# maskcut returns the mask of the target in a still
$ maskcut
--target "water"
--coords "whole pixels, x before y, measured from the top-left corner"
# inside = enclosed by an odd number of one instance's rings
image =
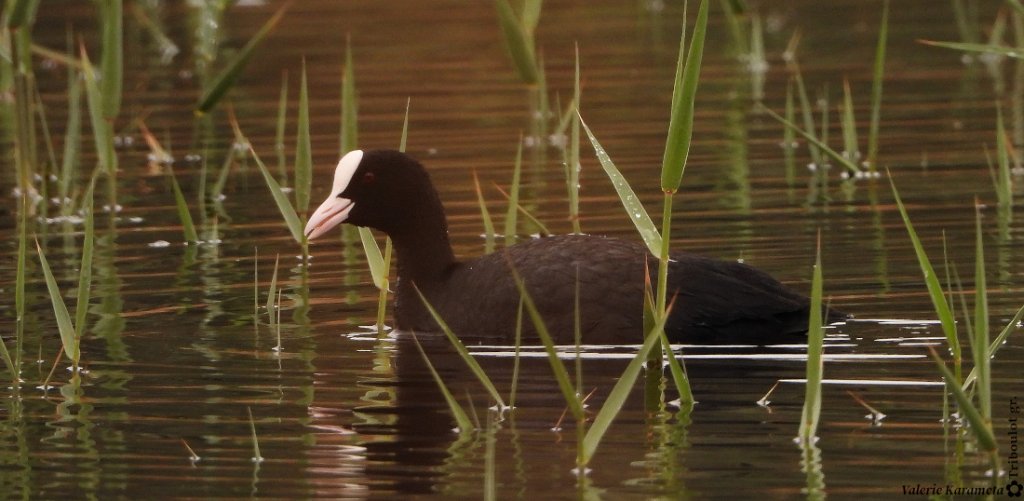
[[[197,207],[202,162],[183,160],[209,146],[208,183],[213,185],[232,137],[222,105],[208,127],[192,115],[200,77],[192,54],[208,50],[217,36],[230,48],[240,47],[278,5],[239,4],[214,26],[183,4],[161,4],[157,19],[183,51],[168,64],[135,17],[126,14],[126,103],[116,130],[133,144],[119,149],[118,220],[100,216],[89,333],[81,345],[87,373],[75,388],[60,362],[50,391],[39,391],[60,344],[38,267],[31,255],[24,387],[16,396],[6,389],[0,423],[0,490],[10,497],[382,497],[423,493],[479,498],[484,490],[490,440],[499,494],[505,497],[575,497],[575,429],[569,421],[553,432],[564,407],[546,361],[530,349],[520,373],[516,411],[488,431],[461,438],[408,336],[379,337],[361,326],[374,324],[377,294],[359,248],[329,237],[314,245],[307,271],[254,165],[242,161],[229,172],[223,204]],[[886,179],[862,180],[843,191],[833,171],[828,203],[811,197],[806,151],[799,149],[793,184],[787,183],[780,124],[753,108],[750,65],[736,59],[719,5],[713,3],[690,164],[675,203],[673,246],[761,267],[799,290],[808,290],[817,232],[821,230],[826,296],[860,320],[828,330],[822,422],[810,464],[794,443],[803,397],[804,361],[800,346],[757,352],[744,348],[683,347],[698,406],[682,423],[669,412],[646,412],[640,385],[597,451],[588,488],[609,497],[794,497],[817,485],[832,497],[897,497],[905,486],[986,485],[987,462],[968,447],[959,469],[953,431],[943,428],[940,380],[924,346],[944,343]],[[303,55],[310,75],[316,202],[326,194],[338,155],[339,85],[346,33],[352,37],[359,93],[360,145],[396,148],[407,97],[411,97],[409,152],[426,163],[446,205],[457,256],[476,256],[485,248],[471,173],[476,168],[494,217],[504,214],[504,200],[491,185],[509,183],[520,130],[531,134],[530,94],[517,80],[500,42],[493,6],[487,4],[298,1],[259,52],[230,96],[242,130],[274,171],[274,133],[281,74],[288,70],[291,103],[287,145],[291,156],[298,77]],[[972,291],[974,196],[986,204],[983,213],[993,326],[1003,327],[1022,302],[1021,223],[996,207],[983,149],[995,145],[995,98],[1012,90],[1013,65],[1003,63],[997,80],[985,65],[963,65],[959,53],[917,44],[915,39],[957,40],[951,8],[917,0],[893,5],[880,152],[934,261],[940,262],[945,230],[950,261]],[[583,79],[582,115],[651,213],[659,212],[658,182],[681,14],[675,2],[545,2],[539,29],[551,97],[567,103],[573,86],[573,42],[579,42]],[[850,80],[864,146],[879,4],[847,1],[761,3],[768,67],[764,77],[764,104],[781,113],[788,76],[780,56],[794,30],[802,31],[799,58],[812,100],[827,83],[832,104],[839,103],[843,77]],[[571,231],[559,152],[552,147],[526,149],[521,202],[557,234]],[[584,145],[581,201],[582,231],[639,239],[590,149]],[[147,150],[132,120],[140,116],[178,160],[174,168],[199,223],[203,244],[184,246],[166,170],[146,161]],[[1011,399],[1023,397],[1019,369],[1024,353],[1016,333],[993,361],[994,423],[1006,463]],[[596,411],[636,347],[585,347],[582,381]],[[70,294],[77,275],[80,224],[53,223],[36,229],[63,289]],[[488,396],[438,338],[422,338],[452,392],[487,421]],[[252,324],[254,247],[259,247],[260,305],[264,303],[275,256],[280,255],[284,303],[281,353],[273,327]],[[46,47],[63,47],[67,22],[94,43],[91,7],[42,9],[33,37]],[[43,65],[38,79],[53,135],[62,138],[66,112],[65,69]],[[470,346],[504,395],[511,385],[510,346]],[[3,329],[5,341],[13,330],[14,221],[5,216]],[[247,408],[253,414],[263,462],[254,464]],[[195,23],[221,30],[194,44]],[[858,399],[887,415],[875,425]],[[986,5],[979,14],[986,27],[996,13]],[[1008,126],[1014,130],[1009,98],[1004,99]],[[15,178],[6,175],[1,189],[9,194]],[[766,407],[757,404],[780,379]],[[95,159],[87,138],[84,164]],[[4,216],[17,213],[9,197]]]

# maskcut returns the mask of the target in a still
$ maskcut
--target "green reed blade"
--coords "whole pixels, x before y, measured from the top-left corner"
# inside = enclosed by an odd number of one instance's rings
[[[1005,344],[1008,337],[1012,332],[1019,328],[1018,325],[1024,318],[1024,305],[1016,313],[1012,319],[996,337],[991,343],[988,348],[988,355],[990,359],[994,358],[999,349]],[[962,387],[965,392],[969,390],[970,386],[974,383],[978,376],[978,368],[976,365],[964,380]]]
[[[583,394],[583,381],[582,376],[583,374],[581,352],[582,338],[582,325],[580,305],[580,291],[579,266],[577,265],[575,270],[573,316],[573,329],[575,348],[575,382],[576,392],[579,396]]]
[[[181,222],[185,240],[186,242],[195,243],[200,240],[187,204],[172,167],[168,165],[168,170],[171,181],[175,199],[178,215]]]
[[[385,266],[385,262],[381,250],[370,229],[365,227],[358,227],[358,231],[371,273],[371,275],[374,285],[379,289],[386,289],[386,283],[388,276]]]
[[[310,124],[307,79],[305,60],[303,59],[302,73],[301,78],[295,156],[295,206],[298,211],[304,214],[308,211],[312,181],[312,158],[310,132]]]
[[[473,172],[473,180],[484,229],[485,245],[485,253],[489,254],[494,251],[495,230],[485,201],[481,189],[475,169]]]
[[[589,139],[595,151],[596,156],[613,185],[626,212],[630,219],[636,227],[641,237],[651,253],[656,256],[660,254],[662,243],[661,236],[647,212],[627,181],[598,141],[577,111],[581,124]]]
[[[809,310],[805,396],[800,427],[798,436],[803,443],[812,443],[816,433],[820,417],[822,393],[823,360],[822,356],[824,335],[824,329],[822,323],[822,315],[823,277],[821,261],[821,244],[819,231],[815,266],[812,281],[812,290]]]
[[[15,284],[15,307],[17,318],[17,324],[15,344],[16,349],[14,354],[15,380],[20,376],[21,364],[24,340],[24,331],[26,316],[26,295],[25,291],[27,262],[28,220],[29,203],[27,194],[23,192],[19,206],[18,239],[18,249]]]
[[[571,125],[568,149],[568,161],[566,167],[568,174],[567,178],[569,185],[570,215],[574,233],[582,233],[579,212],[579,200],[581,165],[580,156],[580,125],[578,117],[574,113],[568,116],[572,119]],[[576,108],[581,100],[580,75],[580,61],[578,44],[575,44],[575,71],[573,104]]]
[[[543,236],[548,236],[552,234],[544,224],[524,207],[520,204],[517,203],[516,206],[519,212],[523,215],[530,221],[532,225],[536,226],[540,235]],[[508,201],[511,198],[509,194],[503,190],[500,186],[495,183],[493,185]]]
[[[259,260],[258,247],[254,246],[254,283],[254,313],[253,317],[255,322],[258,321],[259,305]]]
[[[991,358],[989,354],[989,316],[987,296],[987,286],[985,270],[985,260],[980,207],[976,199],[975,204],[976,240],[975,257],[975,310],[974,333],[972,340],[972,351],[974,362],[974,367],[978,368],[976,386],[981,415],[990,425],[992,417],[991,384]]]
[[[1006,3],[1011,6],[1018,15],[1024,15],[1024,4],[1022,4],[1020,0],[1006,0]]]
[[[527,33],[515,14],[507,0],[495,0],[499,23],[510,56],[520,78],[525,84],[536,84],[539,78],[532,33]]]
[[[35,16],[40,0],[14,0],[6,2],[8,7],[3,11],[7,16],[7,26],[12,32],[24,26],[30,25],[34,22]]]
[[[257,433],[251,408],[246,406],[250,426],[253,449],[252,461],[257,462],[262,462],[264,459],[260,452]]]
[[[484,387],[500,408],[506,407],[505,403],[496,389],[489,377],[475,359],[470,354],[463,343],[451,329],[425,296],[415,284],[413,284],[422,302],[432,317],[441,329],[453,347],[477,379]]]
[[[520,355],[522,343],[523,311],[523,302],[520,298],[517,309],[515,332],[515,348],[509,402],[508,404],[509,408],[515,408],[515,405],[521,358]],[[1024,307],[1021,311],[1024,312]]]
[[[256,48],[262,41],[274,28],[295,0],[290,0],[281,7],[257,32],[213,80],[203,93],[197,105],[197,111],[201,113],[209,112],[223,97],[234,84],[245,68]]]
[[[1011,146],[1006,133],[1001,106],[997,106],[997,133],[996,143],[998,167],[998,171],[996,179],[995,188],[999,205],[1004,206],[1010,206],[1013,202],[1013,184],[1011,176],[1011,164],[1009,156]]]
[[[341,155],[355,149],[358,141],[358,103],[350,36],[347,37],[345,59],[342,77],[341,98],[341,121],[339,145]]]
[[[270,283],[266,304],[266,308],[268,315],[270,325],[276,325],[275,314],[274,315],[275,309],[275,299],[277,292],[277,286],[279,262],[279,254],[277,254],[275,258],[275,264]]]
[[[792,186],[795,182],[796,171],[795,164],[795,156],[796,140],[795,133],[791,127],[784,127],[782,148],[784,153],[785,173],[787,185]],[[785,107],[785,119],[793,124],[795,120],[795,109],[793,91],[794,84],[792,78],[787,82],[787,91]]]
[[[303,232],[303,224],[300,219],[288,198],[271,174],[250,143],[249,150],[266,182],[267,186],[271,193],[292,235],[296,242],[302,243],[306,242],[305,236]]]
[[[408,131],[409,119],[409,114],[411,103],[411,97],[407,97],[407,102],[400,141],[398,151],[405,153],[406,149]]]
[[[827,83],[823,85],[821,94],[819,96],[818,102],[822,103],[821,108],[821,131],[819,137],[821,143],[827,145],[829,141],[830,122],[830,117],[829,113],[830,109],[829,100],[829,88]]]
[[[103,100],[103,115],[106,120],[113,121],[119,113],[121,104],[123,73],[123,5],[122,0],[99,0],[101,35],[101,48],[102,52],[101,61],[101,89]]]
[[[889,0],[884,1],[883,10],[874,63],[872,85],[871,112],[868,140],[868,152],[867,159],[869,168],[872,173],[876,171],[881,106],[888,30]]]
[[[1024,59],[1024,51],[1019,48],[996,46],[986,44],[949,42],[925,40],[918,40],[918,42],[927,45],[973,53],[991,54],[1004,56],[1017,59]]]
[[[674,385],[679,395],[680,408],[686,410],[692,409],[693,404],[696,403],[685,367],[676,356],[666,334],[663,329],[660,334],[661,342],[664,356],[667,358]]]
[[[58,192],[63,214],[70,214],[71,204],[67,202],[71,191],[72,178],[78,164],[81,139],[81,104],[82,84],[76,73],[72,73],[75,77],[70,80],[68,92],[68,112],[60,170],[58,177]]]
[[[459,433],[466,433],[474,429],[474,425],[465,411],[448,389],[427,356],[416,335],[415,332],[411,332],[412,338],[427,367],[443,396],[456,422],[457,429]]]
[[[36,241],[38,255],[52,305],[64,351],[77,366],[80,354],[74,326],[69,312],[65,304],[58,286],[39,243]]]
[[[275,135],[275,149],[278,159],[279,180],[283,183],[287,183],[285,151],[285,136],[287,124],[288,92],[288,74],[286,70],[282,72],[282,80],[278,105]]]
[[[587,432],[581,446],[582,450],[580,456],[583,465],[589,463],[605,434],[616,417],[630,394],[651,350],[659,343],[668,314],[658,319],[651,330],[646,334],[644,342],[637,354],[633,357],[612,389]]]
[[[792,75],[796,83],[797,95],[799,101],[802,120],[804,124],[804,128],[812,137],[816,132],[812,109],[798,61],[793,57],[792,61],[788,63],[788,67],[791,69]],[[822,160],[820,151],[814,140],[807,146],[812,162],[816,165],[822,165]],[[795,41],[791,41],[791,45],[795,54]],[[798,39],[797,34],[794,34],[794,40]]]
[[[522,134],[520,134],[514,166],[512,181],[510,187],[509,201],[504,222],[504,233],[506,241],[506,245],[510,245],[514,240],[517,235],[517,218],[519,202],[519,195],[521,179],[522,147],[523,141]],[[482,197],[478,189],[478,195],[482,204]]]
[[[857,173],[861,171],[860,167],[855,164],[840,153],[835,151],[817,138],[813,133],[809,133],[792,122],[787,120],[770,109],[766,107],[762,107],[761,109],[775,119],[787,127],[792,129],[802,136],[817,148],[852,173]]]
[[[488,419],[485,434],[484,469],[484,501],[495,501],[498,499],[496,465],[496,433],[495,424],[493,419]]]
[[[99,174],[99,168],[92,175],[88,188],[83,196],[84,226],[80,268],[76,302],[74,327],[76,327],[76,335],[79,340],[84,336],[86,329],[86,318],[90,301],[95,233],[95,223],[93,194],[97,178]]]
[[[524,0],[521,15],[523,29],[528,36],[532,37],[539,22],[543,1],[541,0]]]
[[[953,394],[962,415],[970,424],[969,428],[975,436],[984,451],[994,451],[998,449],[998,445],[994,436],[990,425],[985,420],[956,380],[955,377],[933,348],[929,347],[931,357],[935,362],[944,379],[948,391]]]
[[[842,120],[841,122],[845,156],[852,162],[856,162],[859,157],[856,123],[852,98],[849,81],[844,78],[844,92]]]
[[[42,173],[46,178],[50,170],[58,165],[54,146],[45,110],[45,105],[38,87],[38,82],[33,80],[33,89],[34,106],[36,109],[39,126],[43,136],[43,142],[46,148],[49,162],[43,169]],[[41,195],[47,198],[48,182],[43,182],[40,187]]]
[[[744,31],[742,17],[746,14],[742,11],[735,9],[731,0],[719,0],[725,15],[725,23],[736,51],[743,55],[747,55],[749,44]],[[685,7],[686,2],[684,2],[684,13]],[[682,19],[687,19],[684,15]]]
[[[708,0],[702,0],[686,57],[684,62],[683,57],[684,41],[681,40],[673,93],[671,115],[663,159],[661,175],[661,189],[666,192],[675,192],[680,186],[689,153],[692,136],[694,116],[694,105],[698,84],[708,17]]]
[[[954,363],[958,366],[961,359],[961,349],[956,329],[956,322],[937,275],[915,231],[905,207],[900,197],[891,174],[887,172],[895,200],[910,238],[934,308],[939,319],[948,344],[954,358]]]
[[[518,290],[523,304],[539,337],[544,345],[548,360],[563,396],[574,418],[578,421],[584,420],[584,411],[582,401],[572,385],[569,374],[559,357],[552,338],[543,319],[540,314],[522,279],[511,261],[507,261],[508,266]]]
[[[80,49],[80,56],[83,66],[83,74],[91,126],[99,162],[108,176],[113,177],[117,169],[117,159],[113,147],[113,135],[110,122],[104,119],[103,113],[104,109],[104,100],[99,87],[98,78],[83,45]]]
[[[392,240],[388,236],[385,240],[385,248],[383,260],[383,274],[384,278],[379,288],[378,303],[378,310],[376,326],[379,334],[382,334],[385,326],[387,301],[389,290],[389,284],[390,266],[392,257],[393,247]]]

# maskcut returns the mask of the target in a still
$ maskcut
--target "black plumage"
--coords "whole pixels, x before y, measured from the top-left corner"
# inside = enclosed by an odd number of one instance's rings
[[[455,259],[449,242],[444,209],[425,169],[408,155],[393,151],[369,151],[345,156],[336,171],[335,190],[311,218],[306,234],[315,237],[340,222],[376,228],[387,233],[393,240],[398,262],[395,314],[396,328],[407,330],[437,330],[437,326],[417,295],[414,283],[458,335],[512,340],[520,297],[509,269],[515,267],[551,332],[560,343],[572,341],[575,322],[574,307],[578,280],[581,327],[585,343],[638,343],[643,339],[642,318],[645,260],[654,281],[658,261],[640,244],[601,236],[567,235],[533,239],[463,263]],[[679,252],[670,255],[668,296],[676,298],[666,328],[670,341],[699,344],[771,344],[803,342],[810,302],[762,271],[741,263],[722,261]],[[523,331],[530,336],[534,331],[526,318]],[[842,318],[842,314],[831,310],[829,318]]]

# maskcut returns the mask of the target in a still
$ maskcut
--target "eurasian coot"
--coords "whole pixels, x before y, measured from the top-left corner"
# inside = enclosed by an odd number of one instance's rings
[[[373,228],[387,233],[395,243],[398,279],[394,315],[397,329],[431,331],[438,328],[413,287],[415,283],[450,326],[460,336],[513,339],[520,297],[509,270],[510,263],[519,272],[552,334],[563,343],[573,339],[576,284],[578,276],[583,341],[587,343],[639,343],[642,339],[642,313],[645,257],[653,274],[657,261],[642,244],[598,236],[566,235],[533,239],[469,261],[457,261],[450,246],[443,206],[425,168],[413,158],[397,151],[351,151],[338,162],[330,195],[310,218],[304,233],[312,240],[343,222]],[[665,329],[671,341],[698,344],[774,344],[803,342],[810,306],[807,297],[792,291],[767,274],[739,262],[721,261],[678,252],[672,254],[669,269],[669,296],[678,296]],[[532,333],[529,320],[524,320],[524,332]],[[834,319],[842,316],[835,312],[827,313]]]

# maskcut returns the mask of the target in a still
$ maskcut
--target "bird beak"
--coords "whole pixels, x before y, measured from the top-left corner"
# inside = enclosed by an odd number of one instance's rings
[[[330,196],[321,204],[311,216],[305,227],[304,232],[307,240],[312,240],[325,233],[331,229],[344,222],[353,208],[355,203],[351,200],[337,196]]]

